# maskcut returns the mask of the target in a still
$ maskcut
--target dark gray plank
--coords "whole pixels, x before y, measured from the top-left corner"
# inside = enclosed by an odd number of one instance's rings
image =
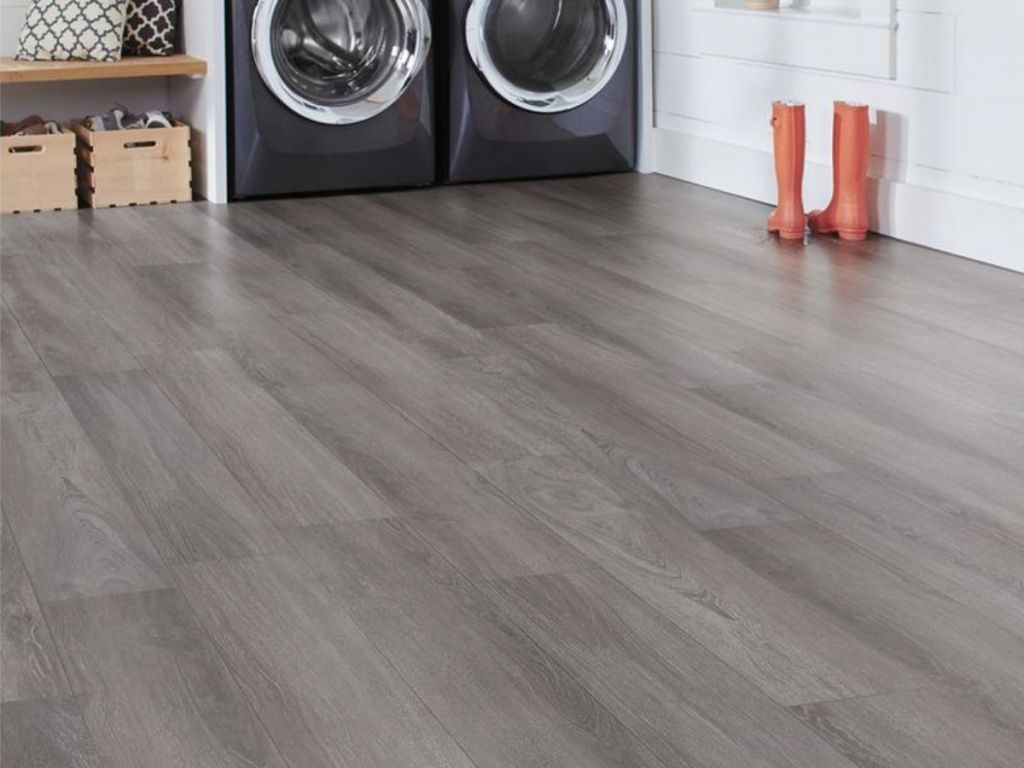
[[[862,768],[1015,768],[1020,765],[1024,741],[1024,731],[1018,722],[999,722],[992,719],[986,709],[966,696],[950,691],[929,689],[842,702],[830,702],[798,708],[796,714],[827,741]]]
[[[255,384],[226,353],[216,349],[167,358],[146,360],[148,370],[269,519],[279,526],[293,526],[334,521],[385,517],[394,514],[379,497],[288,414],[267,392]]]
[[[81,714],[79,699],[68,697],[7,702],[0,706],[0,740],[3,746],[3,764],[8,768],[101,768],[101,763],[91,736]]]
[[[292,538],[306,559],[340,599],[372,641],[393,664],[475,763],[492,766],[556,765],[617,766],[660,765],[624,726],[570,675],[501,616],[477,589],[460,577],[399,520],[354,523],[293,532]]]
[[[144,371],[57,378],[57,385],[121,491],[166,562],[177,563],[242,556],[286,549],[287,545],[264,514],[253,503],[227,469]]]
[[[0,700],[5,702],[14,700],[64,696],[70,693],[66,677],[32,587],[28,579],[15,541],[5,521],[2,521],[2,551],[0,555],[0,587],[2,591],[0,598],[0,665],[3,671],[0,681]]]
[[[55,390],[5,398],[3,413],[2,487],[4,511],[40,600],[54,600],[160,588],[167,585],[159,556],[59,393]]]
[[[389,663],[374,648],[349,615],[301,561],[291,556],[281,555],[178,568],[177,574],[185,594],[242,686],[286,762],[311,768],[358,766],[392,766],[472,768],[469,760]]]
[[[713,546],[676,517],[659,510],[637,508],[579,462],[561,456],[500,463],[480,467],[496,485],[584,553],[780,703],[791,704],[863,695],[917,686],[927,679],[896,658],[873,648],[834,621],[778,587]]]
[[[576,573],[493,582],[483,588],[545,650],[575,675],[668,765],[704,768],[764,767],[851,768],[851,764],[792,718],[788,712],[602,571]]]
[[[22,329],[51,374],[59,375],[83,371],[129,370],[139,368],[138,363],[105,322],[89,305],[68,278],[55,267],[42,266],[22,267],[5,267],[3,277],[3,297],[19,321]]]
[[[133,594],[50,603],[45,612],[76,694],[80,694],[84,716],[104,766],[116,768],[204,766],[284,768],[284,764],[182,596],[176,590],[160,590]]]
[[[372,488],[421,535],[471,580],[571,570],[585,566],[586,560],[559,537],[509,503],[485,480],[355,381],[340,381],[325,386],[279,389],[274,395],[301,423]]]

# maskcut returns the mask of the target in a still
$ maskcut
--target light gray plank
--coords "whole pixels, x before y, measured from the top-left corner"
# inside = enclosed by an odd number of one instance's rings
[[[167,564],[250,555],[287,549],[287,545],[264,514],[254,504],[227,469],[144,371],[57,378],[57,385],[115,481]]]
[[[68,278],[53,266],[5,267],[3,278],[3,297],[19,321],[22,329],[51,374],[60,375],[83,371],[131,370],[139,368],[138,363],[105,322],[88,304]]]
[[[3,764],[8,768],[101,768],[101,763],[91,736],[80,712],[79,700],[71,697],[36,699],[4,703],[0,708],[0,741],[3,745]]]
[[[853,765],[792,719],[789,713],[602,571],[533,577],[490,583],[483,589],[548,653],[576,676],[668,765],[702,768],[767,768],[772,765],[781,768],[849,768]]]
[[[863,768],[1014,768],[1020,765],[1024,739],[1020,723],[994,721],[984,708],[966,696],[950,691],[929,689],[842,702],[830,702],[802,707],[795,710],[799,717],[837,749],[847,755],[854,764]]]
[[[285,768],[283,763],[232,677],[181,595],[176,590],[161,590],[124,595],[49,603],[45,612],[75,691],[81,698],[83,714],[105,768],[179,768],[183,765],[202,766]]]
[[[267,392],[255,384],[226,353],[216,349],[156,360],[147,360],[147,369],[254,500],[259,509],[276,525],[288,527],[333,521],[387,517],[394,514],[379,497],[288,414]]]
[[[585,566],[586,560],[563,540],[513,506],[487,482],[358,383],[340,381],[328,385],[277,390],[276,397],[313,434],[380,495],[390,507],[406,518],[408,525],[429,542],[471,580],[571,570]]]
[[[901,661],[868,645],[855,635],[799,599],[794,598],[733,558],[727,557],[677,518],[659,510],[636,508],[580,463],[562,456],[492,464],[479,467],[498,487],[666,616],[780,703],[794,704],[902,689],[922,684],[926,678]]]
[[[185,594],[224,656],[288,764],[320,768],[391,766],[471,768],[470,761],[388,662],[374,648],[349,615],[299,559],[285,555],[182,567],[176,571]]]
[[[373,642],[394,665],[476,764],[493,766],[555,765],[630,766],[660,765],[622,724],[573,678],[502,617],[484,597],[420,541],[400,520],[355,523],[293,532],[292,537],[301,553],[341,600]]]
[[[17,320],[7,307],[5,301],[0,306],[0,327],[2,358],[0,363],[0,390],[5,395],[37,391],[52,386],[45,368],[18,324]]]
[[[52,391],[7,397],[4,403],[2,467],[4,514],[17,539],[26,570],[34,584],[39,599],[44,601],[161,588],[167,585],[159,556],[58,391]]]
[[[6,701],[65,696],[70,693],[65,674],[31,584],[28,579],[15,541],[5,521],[2,521],[2,551],[0,555],[0,589],[2,593],[0,597],[0,666],[2,670],[0,700]]]

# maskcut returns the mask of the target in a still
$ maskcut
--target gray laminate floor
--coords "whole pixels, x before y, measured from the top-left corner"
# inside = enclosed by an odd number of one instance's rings
[[[1024,277],[889,240],[781,244],[762,233],[765,207],[666,179],[630,175],[231,205],[194,205],[3,217],[3,765],[7,768],[622,768],[1020,768],[1024,743]]]

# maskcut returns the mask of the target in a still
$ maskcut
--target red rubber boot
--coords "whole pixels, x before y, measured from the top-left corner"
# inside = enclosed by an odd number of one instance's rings
[[[768,230],[779,234],[780,238],[790,240],[803,240],[806,227],[806,218],[803,205],[802,192],[805,158],[805,143],[806,135],[805,108],[803,104],[791,102],[774,102],[771,122],[774,135],[775,166],[778,185],[778,206],[768,218]]]
[[[811,231],[817,233],[837,233],[842,240],[862,241],[867,237],[868,224],[867,180],[870,157],[870,136],[868,106],[836,101],[835,105],[833,143],[833,174],[834,184],[833,197],[827,209],[812,212],[807,218]]]

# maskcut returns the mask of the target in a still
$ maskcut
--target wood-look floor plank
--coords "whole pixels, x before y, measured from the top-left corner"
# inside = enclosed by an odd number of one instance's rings
[[[898,659],[873,647],[802,600],[791,596],[733,558],[726,557],[678,518],[659,510],[637,508],[579,462],[565,457],[549,457],[481,465],[480,470],[518,503],[561,534],[568,541],[780,703],[793,704],[870,694],[919,686],[929,679]]]
[[[338,381],[325,386],[276,389],[275,396],[301,423],[372,488],[415,530],[471,580],[571,570],[586,566],[586,560],[565,541],[509,503],[496,489],[389,406],[354,381]]]
[[[183,591],[230,666],[287,763],[315,768],[379,767],[471,768],[471,762],[390,664],[377,651],[340,604],[301,561],[287,554],[217,563],[205,563],[176,569]]]
[[[44,698],[4,703],[0,708],[0,742],[3,746],[2,757],[5,768],[102,768],[93,740],[82,717],[79,700],[73,697]]]
[[[867,644],[938,681],[959,686],[981,685],[991,687],[1007,684],[1018,689],[1024,687],[1024,664],[1020,664],[1024,639],[986,618],[982,613],[872,555],[828,531],[810,523],[785,524],[713,531],[702,535],[782,589],[825,614]],[[1024,722],[1024,708],[1018,713],[1018,720]]]
[[[290,316],[286,321],[290,328],[319,348],[340,366],[461,457],[479,460],[529,455],[541,455],[559,450],[559,445],[544,432],[537,430],[496,401],[472,389],[458,386],[442,367],[403,343],[373,318],[339,307],[328,313]]]
[[[52,375],[60,375],[83,371],[131,370],[140,368],[138,363],[97,312],[93,310],[71,282],[58,268],[50,266],[4,268],[3,297],[17,318],[23,331]]]
[[[331,294],[353,311],[362,310],[385,322],[389,331],[398,338],[427,356],[450,357],[484,354],[493,346],[480,331],[461,322],[412,292],[387,279],[365,264],[332,247],[315,245],[287,249],[278,257],[298,273]]]
[[[100,374],[57,378],[57,386],[166,563],[179,563],[250,555],[288,549],[285,541],[234,478],[145,371],[116,374]]]
[[[589,692],[502,616],[476,588],[469,584],[399,520],[363,522],[293,531],[290,535],[300,552],[347,608],[367,635],[392,663],[477,765],[520,767],[526,765],[649,766],[661,763]]]
[[[926,441],[817,397],[780,384],[753,384],[702,390],[703,396],[838,462],[845,467],[892,474],[960,507],[977,510],[1018,543],[1024,543],[1020,529],[1024,521],[1016,511],[1024,492],[1024,477],[985,458],[971,455],[940,443]]]
[[[7,701],[65,696],[71,692],[32,586],[25,571],[16,543],[4,519],[1,524],[2,548],[0,555],[0,611],[0,665],[2,672],[0,683],[0,700]]]
[[[281,768],[285,765],[183,597],[175,590],[169,589],[131,594],[50,603],[44,608],[56,641],[104,768],[179,768],[184,765],[232,768]]]
[[[847,701],[831,702],[796,708],[797,715],[860,768],[1014,768],[1020,765],[1024,741],[1024,731],[1018,722],[1000,722],[993,718],[990,711],[964,695],[944,690],[927,689]]]
[[[490,583],[483,588],[544,649],[575,675],[668,765],[701,768],[767,768],[772,765],[781,768],[851,768],[851,764],[812,733],[794,721],[788,712],[602,571],[531,577]]]
[[[51,385],[45,368],[5,302],[0,302],[0,334],[3,338],[0,342],[0,352],[2,356],[0,363],[0,391],[4,395],[37,391]]]
[[[147,369],[265,514],[276,525],[286,527],[335,521],[387,517],[393,514],[384,502],[341,462],[300,425],[269,394],[253,382],[225,352],[211,350],[146,361]]]
[[[161,588],[166,586],[165,574],[158,554],[60,394],[54,389],[37,393],[6,397],[3,410],[2,490],[5,517],[15,535],[27,571],[35,587],[39,599],[44,601]]]
[[[850,472],[809,478],[793,478],[769,484],[764,489],[807,518],[861,547],[873,556],[986,615],[990,620],[1003,624],[1024,638],[1024,549],[998,529],[985,525],[984,517],[963,508],[950,509],[921,500],[914,495],[913,490],[881,476]]]

